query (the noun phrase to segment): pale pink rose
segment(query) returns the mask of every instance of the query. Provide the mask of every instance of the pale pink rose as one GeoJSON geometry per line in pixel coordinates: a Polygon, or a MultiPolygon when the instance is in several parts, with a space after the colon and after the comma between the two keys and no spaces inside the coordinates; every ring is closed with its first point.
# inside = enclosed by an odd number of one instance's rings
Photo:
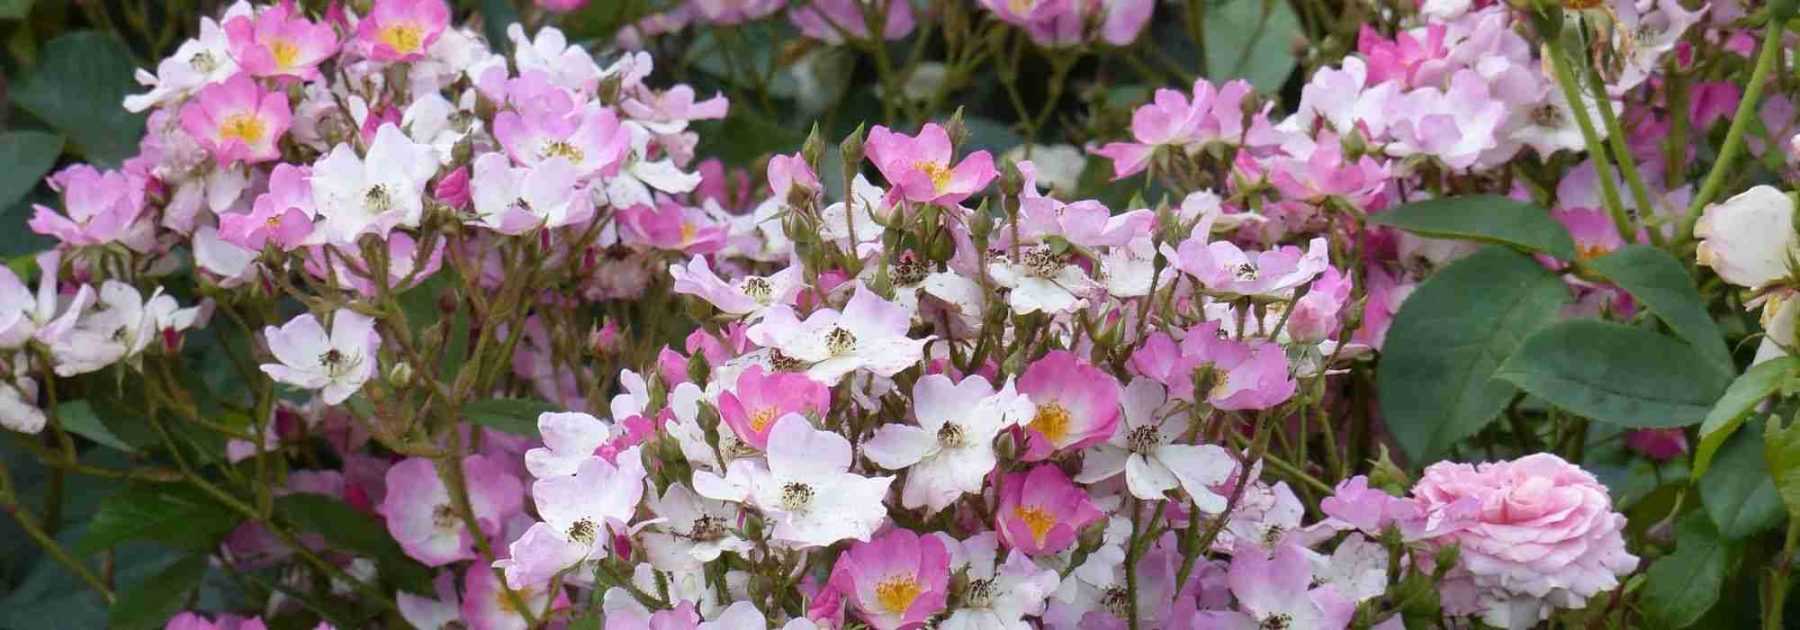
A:
{"type": "Polygon", "coordinates": [[[1556,608],[1582,608],[1590,598],[1618,587],[1620,578],[1637,568],[1639,559],[1627,550],[1621,533],[1627,518],[1613,510],[1608,491],[1593,475],[1552,454],[1538,453],[1515,460],[1479,464],[1441,462],[1428,467],[1411,492],[1427,523],[1436,522],[1426,543],[1444,546],[1456,544],[1460,550],[1459,570],[1466,570],[1476,595],[1473,605],[1452,614],[1481,614],[1486,622],[1506,628],[1535,623],[1556,608]]]}

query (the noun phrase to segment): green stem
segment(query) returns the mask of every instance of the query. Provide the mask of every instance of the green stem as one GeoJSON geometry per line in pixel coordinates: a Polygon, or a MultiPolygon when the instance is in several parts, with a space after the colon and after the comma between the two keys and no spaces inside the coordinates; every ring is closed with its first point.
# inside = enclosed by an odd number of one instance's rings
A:
{"type": "Polygon", "coordinates": [[[1790,518],[1784,540],[1784,546],[1777,560],[1777,566],[1771,569],[1768,578],[1763,627],[1767,630],[1778,630],[1784,627],[1783,620],[1786,599],[1790,584],[1792,560],[1796,545],[1800,540],[1800,522],[1790,518]]]}
{"type": "Polygon", "coordinates": [[[1783,47],[1781,43],[1786,20],[1772,19],[1767,26],[1761,49],[1748,84],[1735,112],[1724,143],[1712,168],[1691,203],[1677,233],[1677,242],[1685,242],[1692,237],[1692,232],[1704,209],[1719,193],[1737,158],[1744,148],[1744,136],[1752,121],[1756,119],[1756,106],[1783,47]]]}
{"type": "Polygon", "coordinates": [[[1544,39],[1559,83],[1574,118],[1583,136],[1587,151],[1594,163],[1604,203],[1621,238],[1628,243],[1634,241],[1634,231],[1630,220],[1624,209],[1613,175],[1613,170],[1603,144],[1584,105],[1579,82],[1569,62],[1560,33],[1546,33],[1544,39]]]}
{"type": "Polygon", "coordinates": [[[115,600],[111,589],[87,565],[72,555],[48,533],[26,507],[20,504],[14,494],[10,475],[4,466],[0,464],[0,509],[11,515],[20,528],[53,559],[67,568],[87,585],[99,594],[104,602],[109,605],[115,600]]]}
{"type": "MultiPolygon", "coordinates": [[[[1588,71],[1589,83],[1602,121],[1607,132],[1607,140],[1617,161],[1617,169],[1623,176],[1632,194],[1640,218],[1648,227],[1646,231],[1653,245],[1662,246],[1665,239],[1662,231],[1650,223],[1655,210],[1634,158],[1628,148],[1625,134],[1613,109],[1604,83],[1590,64],[1583,64],[1588,71]]],[[[1625,242],[1630,243],[1636,240],[1628,235],[1625,242]]]]}

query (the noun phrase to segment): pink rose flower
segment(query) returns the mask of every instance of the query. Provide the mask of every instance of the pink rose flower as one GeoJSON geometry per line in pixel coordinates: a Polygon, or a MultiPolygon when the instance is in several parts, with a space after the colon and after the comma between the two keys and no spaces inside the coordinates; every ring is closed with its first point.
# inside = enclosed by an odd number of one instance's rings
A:
{"type": "Polygon", "coordinates": [[[1685,432],[1679,428],[1668,428],[1666,429],[1641,429],[1630,431],[1626,436],[1626,443],[1629,448],[1653,460],[1664,461],[1672,459],[1688,452],[1689,445],[1685,432]]]}
{"type": "Polygon", "coordinates": [[[1029,397],[1036,410],[1025,426],[1026,448],[1021,457],[1027,461],[1041,461],[1057,451],[1081,449],[1104,441],[1112,435],[1120,420],[1119,402],[1121,387],[1115,377],[1065,351],[1054,351],[1030,365],[1018,379],[1018,390],[1029,397]]]}
{"type": "Polygon", "coordinates": [[[954,148],[945,129],[934,123],[927,123],[915,137],[895,133],[884,126],[877,126],[870,130],[866,145],[869,158],[891,185],[885,202],[892,204],[900,200],[949,206],[955,205],[984,188],[998,176],[992,157],[987,151],[978,151],[968,155],[962,162],[953,164],[954,148]]]}
{"type": "Polygon", "coordinates": [[[933,534],[920,535],[906,529],[895,528],[869,541],[855,543],[836,560],[828,585],[843,596],[857,611],[862,619],[877,630],[891,630],[922,627],[930,617],[944,608],[948,597],[950,555],[942,538],[933,534]]]}
{"type": "Polygon", "coordinates": [[[825,416],[829,409],[830,393],[828,388],[803,374],[787,372],[766,373],[761,366],[751,366],[737,378],[735,390],[722,392],[719,396],[718,407],[721,417],[739,439],[759,449],[766,449],[770,432],[776,419],[791,413],[825,416]]]}
{"type": "Polygon", "coordinates": [[[426,51],[446,29],[449,21],[449,9],[444,0],[377,0],[371,10],[357,25],[357,39],[365,48],[369,57],[381,62],[415,61],[424,58],[426,51]]]}
{"type": "Polygon", "coordinates": [[[1591,474],[1552,454],[1538,453],[1515,460],[1479,464],[1441,462],[1428,467],[1411,492],[1428,522],[1439,521],[1427,543],[1443,545],[1456,544],[1460,550],[1460,569],[1468,571],[1476,595],[1474,605],[1452,614],[1481,614],[1487,623],[1502,627],[1534,624],[1556,608],[1583,608],[1587,599],[1620,586],[1619,578],[1636,569],[1639,559],[1627,551],[1622,533],[1627,518],[1613,510],[1607,489],[1591,474]]]}
{"type": "Polygon", "coordinates": [[[1042,464],[1026,472],[1005,474],[1001,484],[995,516],[994,530],[1006,546],[1032,556],[1058,553],[1073,544],[1082,529],[1104,517],[1085,491],[1078,487],[1055,464],[1042,464]]]}
{"type": "Polygon", "coordinates": [[[253,18],[249,16],[237,16],[226,21],[223,26],[230,44],[231,55],[241,69],[257,77],[277,76],[311,80],[320,77],[316,66],[336,52],[338,44],[337,34],[330,25],[311,22],[298,13],[291,3],[282,3],[264,10],[253,18]]]}

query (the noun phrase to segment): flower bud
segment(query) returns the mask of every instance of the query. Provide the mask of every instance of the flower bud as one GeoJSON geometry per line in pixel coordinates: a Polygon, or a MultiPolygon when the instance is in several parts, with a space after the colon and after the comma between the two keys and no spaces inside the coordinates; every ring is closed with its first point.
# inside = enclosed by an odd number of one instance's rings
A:
{"type": "Polygon", "coordinates": [[[865,156],[865,128],[860,123],[840,144],[840,150],[846,175],[852,174],[860,171],[861,163],[865,156]]]}
{"type": "Polygon", "coordinates": [[[390,386],[397,389],[405,387],[410,384],[414,376],[414,370],[408,363],[401,361],[392,366],[386,374],[386,380],[390,386]]]}
{"type": "Polygon", "coordinates": [[[816,172],[820,170],[820,162],[825,150],[823,136],[816,122],[801,148],[801,154],[808,166],[816,172]]]}

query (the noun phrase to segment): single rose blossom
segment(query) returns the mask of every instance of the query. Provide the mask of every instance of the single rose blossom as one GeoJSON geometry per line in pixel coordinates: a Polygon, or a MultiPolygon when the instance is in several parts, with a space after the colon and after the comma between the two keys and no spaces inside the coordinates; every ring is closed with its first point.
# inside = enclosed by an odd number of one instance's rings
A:
{"type": "Polygon", "coordinates": [[[760,366],[751,366],[739,375],[733,389],[720,393],[717,406],[721,418],[739,440],[760,450],[767,449],[769,434],[776,420],[789,414],[810,415],[823,418],[828,412],[830,405],[830,391],[826,386],[814,381],[803,374],[780,372],[768,373],[760,366]]]}
{"type": "Polygon", "coordinates": [[[444,32],[448,26],[450,15],[449,8],[443,0],[376,0],[369,13],[357,22],[356,37],[372,59],[384,62],[415,61],[424,58],[427,50],[444,32]]]}
{"type": "Polygon", "coordinates": [[[1759,185],[1724,201],[1708,206],[1694,229],[1694,236],[1701,240],[1695,255],[1699,264],[1712,268],[1724,281],[1737,286],[1756,289],[1787,279],[1791,273],[1789,262],[1800,258],[1800,236],[1794,228],[1795,202],[1790,195],[1770,186],[1759,185]]]}
{"type": "Polygon", "coordinates": [[[965,157],[961,162],[953,164],[954,150],[946,129],[934,123],[927,123],[915,137],[895,133],[884,126],[877,126],[870,130],[866,144],[868,156],[892,187],[887,196],[888,204],[903,199],[911,202],[944,205],[954,205],[983,189],[998,176],[988,151],[977,151],[965,157]]]}
{"type": "Polygon", "coordinates": [[[1028,396],[1035,409],[1031,419],[1023,425],[1027,446],[1022,456],[1027,461],[1039,461],[1058,451],[1082,449],[1104,441],[1112,435],[1120,420],[1120,385],[1115,377],[1065,351],[1053,351],[1027,367],[1017,383],[1019,391],[1028,396]]]}
{"type": "Polygon", "coordinates": [[[231,55],[243,70],[256,77],[289,77],[305,80],[314,80],[320,77],[317,66],[337,51],[338,39],[335,31],[329,24],[315,23],[302,16],[290,1],[264,9],[255,16],[238,16],[226,20],[223,26],[230,43],[231,55]]]}
{"type": "Polygon", "coordinates": [[[378,370],[377,354],[381,342],[372,318],[348,309],[340,309],[332,316],[332,327],[329,334],[311,313],[302,314],[279,327],[267,326],[263,334],[278,363],[263,364],[260,369],[276,381],[302,388],[318,390],[327,404],[340,404],[358,391],[378,370]]]}
{"type": "Polygon", "coordinates": [[[1040,464],[1029,471],[1003,474],[995,516],[994,530],[1006,546],[1032,556],[1057,553],[1069,547],[1083,528],[1104,518],[1104,514],[1096,507],[1086,491],[1077,486],[1054,464],[1040,464]]]}
{"type": "Polygon", "coordinates": [[[254,163],[272,160],[281,156],[277,143],[288,130],[292,117],[286,95],[282,92],[265,90],[248,75],[240,74],[224,82],[203,87],[181,110],[182,128],[207,148],[222,167],[238,162],[254,163]]]}
{"type": "Polygon", "coordinates": [[[861,618],[877,630],[893,630],[921,627],[931,616],[944,609],[948,596],[950,555],[942,538],[931,534],[920,535],[908,529],[895,528],[867,542],[854,543],[838,557],[831,572],[830,587],[844,596],[861,618]]]}
{"type": "Polygon", "coordinates": [[[1500,627],[1529,627],[1548,617],[1555,608],[1582,608],[1590,597],[1620,587],[1620,578],[1634,571],[1640,559],[1627,551],[1622,533],[1627,518],[1614,511],[1607,488],[1588,472],[1552,454],[1538,453],[1515,460],[1479,464],[1441,462],[1428,467],[1410,492],[1437,534],[1424,540],[1431,545],[1457,545],[1460,568],[1467,571],[1476,595],[1471,606],[1456,606],[1445,600],[1450,614],[1480,614],[1485,622],[1500,627]]]}

